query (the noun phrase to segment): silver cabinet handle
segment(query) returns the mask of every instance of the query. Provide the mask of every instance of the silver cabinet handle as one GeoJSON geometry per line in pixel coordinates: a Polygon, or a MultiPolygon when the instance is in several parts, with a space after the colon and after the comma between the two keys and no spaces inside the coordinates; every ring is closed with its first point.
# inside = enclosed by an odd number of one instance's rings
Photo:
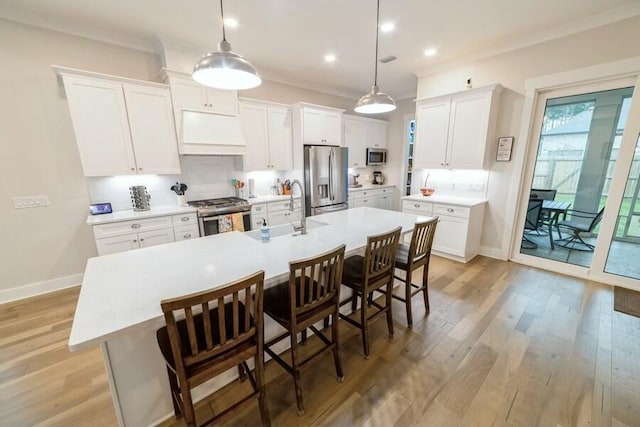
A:
{"type": "Polygon", "coordinates": [[[363,200],[363,203],[368,203],[368,200],[364,199],[366,200],[363,200]]]}
{"type": "Polygon", "coordinates": [[[141,225],[137,223],[133,224],[131,226],[132,229],[137,229],[141,227],[141,225]]]}
{"type": "Polygon", "coordinates": [[[135,169],[136,168],[131,168],[131,171],[134,171],[135,169]]]}
{"type": "Polygon", "coordinates": [[[255,207],[256,212],[257,211],[261,211],[262,209],[262,207],[255,207]]]}
{"type": "Polygon", "coordinates": [[[143,242],[145,240],[142,238],[140,238],[140,242],[143,242]]]}
{"type": "Polygon", "coordinates": [[[190,220],[190,217],[186,216],[185,216],[181,218],[182,219],[180,220],[185,222],[190,220]]]}
{"type": "Polygon", "coordinates": [[[420,208],[422,206],[418,204],[414,204],[415,209],[416,208],[420,208]]]}
{"type": "Polygon", "coordinates": [[[134,239],[133,242],[136,243],[137,241],[137,239],[134,239]]]}
{"type": "Polygon", "coordinates": [[[184,235],[183,234],[183,238],[188,239],[186,238],[191,238],[192,235],[189,233],[184,235]]]}
{"type": "Polygon", "coordinates": [[[447,208],[447,212],[454,212],[454,209],[450,208],[447,208]]]}

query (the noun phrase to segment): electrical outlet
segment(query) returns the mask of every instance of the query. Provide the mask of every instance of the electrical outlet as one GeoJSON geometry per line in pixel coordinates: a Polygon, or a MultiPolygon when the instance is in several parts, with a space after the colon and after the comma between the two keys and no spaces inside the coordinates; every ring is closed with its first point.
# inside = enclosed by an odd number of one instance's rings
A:
{"type": "Polygon", "coordinates": [[[13,197],[14,208],[18,209],[41,207],[49,206],[50,202],[47,195],[38,195],[36,196],[27,196],[13,197]]]}

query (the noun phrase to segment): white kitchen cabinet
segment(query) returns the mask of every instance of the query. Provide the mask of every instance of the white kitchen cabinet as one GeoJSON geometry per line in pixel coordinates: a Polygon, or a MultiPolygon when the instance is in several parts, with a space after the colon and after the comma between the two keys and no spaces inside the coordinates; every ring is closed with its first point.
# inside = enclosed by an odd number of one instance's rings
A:
{"type": "Polygon", "coordinates": [[[344,110],[328,107],[305,103],[297,103],[292,106],[293,142],[293,158],[294,168],[298,169],[303,167],[303,159],[304,145],[321,145],[342,146],[342,114],[344,110]]]}
{"type": "Polygon", "coordinates": [[[186,214],[168,215],[139,219],[116,221],[93,225],[93,231],[99,256],[120,252],[199,237],[199,231],[196,213],[184,213],[186,214]]]}
{"type": "Polygon", "coordinates": [[[182,109],[212,113],[234,115],[238,115],[238,108],[237,91],[229,90],[221,90],[208,87],[202,85],[189,78],[183,78],[171,76],[169,80],[173,98],[174,105],[182,109]]]}
{"type": "Polygon", "coordinates": [[[268,220],[267,203],[261,203],[259,204],[252,204],[251,209],[251,219],[252,229],[256,229],[262,226],[262,219],[268,220]]]}
{"type": "Polygon", "coordinates": [[[238,100],[236,91],[214,89],[201,85],[193,80],[190,75],[163,69],[165,79],[169,84],[171,90],[176,131],[178,139],[179,154],[188,155],[244,155],[246,151],[246,145],[238,116],[238,100]]]}
{"type": "Polygon", "coordinates": [[[343,128],[343,145],[349,148],[349,167],[356,168],[366,166],[366,148],[386,148],[387,123],[383,121],[355,116],[349,116],[345,115],[342,122],[343,128]]]}
{"type": "Polygon", "coordinates": [[[244,170],[287,170],[292,169],[292,133],[291,114],[287,106],[266,103],[243,101],[240,105],[240,116],[244,137],[247,144],[247,151],[243,158],[244,170]]]}
{"type": "Polygon", "coordinates": [[[474,204],[470,206],[437,202],[435,203],[420,201],[413,199],[404,199],[403,204],[403,212],[426,216],[438,216],[439,220],[434,238],[433,253],[458,261],[467,262],[476,256],[479,251],[482,225],[484,214],[484,202],[474,204]]]}
{"type": "Polygon", "coordinates": [[[77,144],[85,176],[105,176],[139,174],[179,174],[180,170],[172,112],[170,92],[164,85],[152,84],[140,84],[90,77],[82,76],[58,70],[63,78],[77,144]]]}
{"type": "Polygon", "coordinates": [[[386,187],[384,188],[356,190],[352,189],[349,192],[349,208],[362,207],[362,206],[393,210],[394,187],[386,187]]]}
{"type": "Polygon", "coordinates": [[[268,223],[270,226],[274,226],[286,224],[289,224],[293,222],[299,222],[301,217],[299,212],[301,211],[297,210],[292,212],[290,211],[281,211],[277,212],[269,213],[269,219],[268,223]]]}
{"type": "Polygon", "coordinates": [[[480,169],[485,168],[488,142],[493,140],[498,110],[499,97],[501,85],[493,85],[441,97],[418,100],[416,107],[416,139],[414,149],[414,167],[419,168],[480,169]]]}

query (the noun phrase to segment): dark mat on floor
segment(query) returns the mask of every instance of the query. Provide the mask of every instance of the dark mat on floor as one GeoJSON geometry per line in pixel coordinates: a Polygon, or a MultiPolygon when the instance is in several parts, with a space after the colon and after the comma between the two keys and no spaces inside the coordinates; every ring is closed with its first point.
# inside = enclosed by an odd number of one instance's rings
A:
{"type": "Polygon", "coordinates": [[[640,317],[640,292],[620,287],[614,287],[614,310],[617,311],[632,315],[636,317],[640,317]]]}

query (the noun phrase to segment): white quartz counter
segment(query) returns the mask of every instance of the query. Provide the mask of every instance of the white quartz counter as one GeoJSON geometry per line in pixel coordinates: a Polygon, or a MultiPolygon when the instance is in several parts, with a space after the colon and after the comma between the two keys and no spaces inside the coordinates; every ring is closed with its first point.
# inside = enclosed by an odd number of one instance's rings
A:
{"type": "Polygon", "coordinates": [[[446,204],[450,204],[459,206],[470,207],[483,204],[489,202],[485,199],[477,199],[454,197],[450,196],[446,196],[434,194],[430,196],[424,196],[421,194],[413,194],[415,195],[406,196],[402,197],[402,200],[407,200],[423,202],[439,203],[446,204]]]}
{"type": "Polygon", "coordinates": [[[180,207],[176,205],[165,206],[153,207],[147,211],[135,211],[131,210],[117,211],[110,214],[94,215],[89,215],[86,221],[87,224],[92,225],[103,224],[122,221],[149,218],[177,214],[192,213],[197,212],[197,208],[191,207],[180,207]]]}
{"type": "Polygon", "coordinates": [[[350,187],[348,188],[349,192],[355,191],[370,190],[384,188],[392,188],[396,186],[389,184],[363,184],[362,186],[358,187],[350,187]]]}
{"type": "Polygon", "coordinates": [[[243,233],[231,232],[88,259],[69,341],[70,350],[75,350],[100,343],[129,331],[148,321],[161,318],[160,300],[213,288],[264,269],[268,285],[287,276],[289,269],[289,261],[315,255],[345,244],[348,253],[364,247],[368,235],[384,232],[400,225],[405,233],[412,230],[418,216],[399,212],[362,207],[310,217],[307,221],[326,224],[308,228],[308,234],[304,235],[274,237],[266,244],[243,233]]]}

